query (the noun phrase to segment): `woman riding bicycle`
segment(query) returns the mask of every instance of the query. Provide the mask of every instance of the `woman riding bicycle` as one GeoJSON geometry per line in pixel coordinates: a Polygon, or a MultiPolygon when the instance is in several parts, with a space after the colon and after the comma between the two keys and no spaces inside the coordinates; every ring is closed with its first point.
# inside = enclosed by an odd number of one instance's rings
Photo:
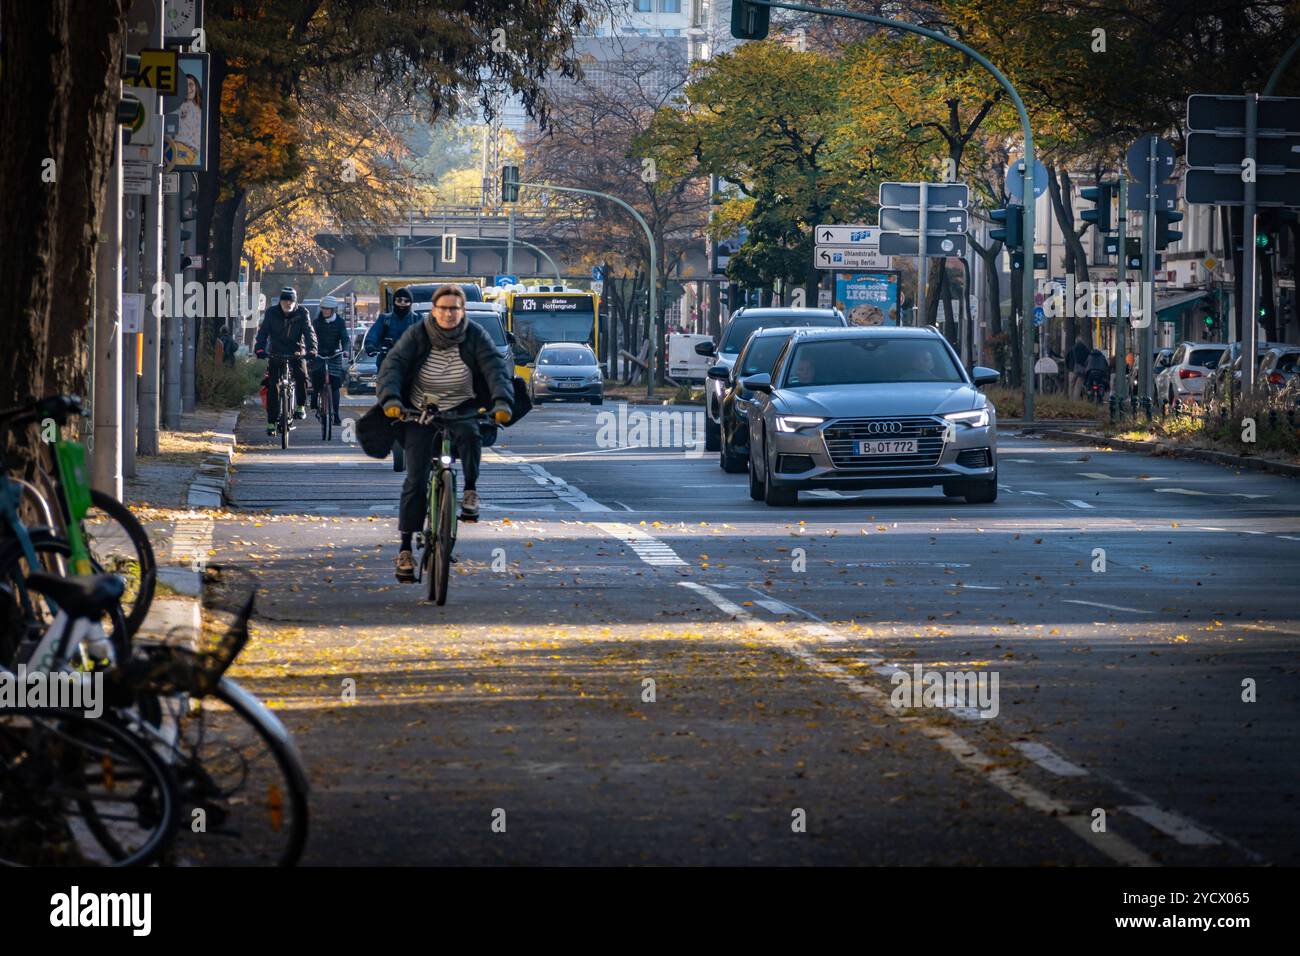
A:
{"type": "MultiPolygon", "coordinates": [[[[403,332],[384,360],[377,377],[378,400],[389,418],[400,419],[405,409],[421,409],[431,403],[444,413],[468,415],[489,405],[497,425],[511,421],[513,396],[512,371],[486,332],[467,318],[464,292],[457,284],[440,286],[432,297],[432,313],[403,332]]],[[[438,428],[409,422],[402,425],[407,471],[400,498],[399,521],[400,543],[395,565],[398,582],[414,582],[413,535],[423,526],[427,504],[427,489],[438,428]]],[[[460,510],[463,520],[477,520],[480,507],[476,490],[483,438],[476,423],[471,420],[447,426],[464,473],[464,493],[460,510]]]]}
{"type": "Polygon", "coordinates": [[[313,327],[316,335],[318,356],[311,366],[312,408],[319,408],[318,396],[324,384],[325,372],[328,363],[332,397],[333,425],[341,425],[340,410],[340,394],[345,365],[348,358],[348,332],[346,322],[338,310],[340,303],[335,297],[327,295],[321,300],[319,314],[313,321],[313,327]]]}

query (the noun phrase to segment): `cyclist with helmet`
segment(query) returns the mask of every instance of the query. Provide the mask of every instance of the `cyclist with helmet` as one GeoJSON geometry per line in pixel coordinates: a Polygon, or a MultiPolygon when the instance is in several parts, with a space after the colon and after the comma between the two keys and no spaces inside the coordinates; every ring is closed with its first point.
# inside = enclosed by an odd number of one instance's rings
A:
{"type": "MultiPolygon", "coordinates": [[[[301,420],[306,417],[307,374],[304,356],[311,358],[317,354],[316,336],[308,310],[297,302],[296,289],[286,286],[280,293],[279,302],[266,310],[255,340],[255,355],[259,358],[268,358],[268,383],[275,383],[287,362],[294,382],[298,404],[294,410],[294,417],[301,420]]],[[[267,407],[268,415],[267,434],[274,436],[279,415],[279,401],[277,389],[269,386],[267,407]]]]}
{"type": "Polygon", "coordinates": [[[328,365],[332,395],[333,424],[341,426],[340,409],[340,393],[345,367],[349,354],[348,332],[345,320],[339,311],[340,301],[333,296],[326,295],[321,301],[318,317],[312,323],[317,341],[318,355],[311,368],[312,392],[312,407],[319,410],[319,393],[324,384],[326,365],[328,365]]]}

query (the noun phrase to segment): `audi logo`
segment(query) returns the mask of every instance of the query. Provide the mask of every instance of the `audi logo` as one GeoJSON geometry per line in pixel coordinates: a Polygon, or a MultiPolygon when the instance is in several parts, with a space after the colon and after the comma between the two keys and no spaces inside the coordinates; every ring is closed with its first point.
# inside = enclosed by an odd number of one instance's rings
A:
{"type": "Polygon", "coordinates": [[[866,423],[866,431],[870,434],[880,434],[900,432],[904,429],[901,421],[877,421],[866,423]]]}

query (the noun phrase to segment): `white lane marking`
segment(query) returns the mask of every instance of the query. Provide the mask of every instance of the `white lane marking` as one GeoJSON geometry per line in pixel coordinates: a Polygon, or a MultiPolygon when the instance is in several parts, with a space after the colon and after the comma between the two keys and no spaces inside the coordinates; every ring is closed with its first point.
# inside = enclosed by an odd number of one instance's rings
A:
{"type": "Polygon", "coordinates": [[[1141,805],[1120,806],[1120,810],[1142,820],[1154,828],[1173,838],[1180,844],[1192,846],[1208,846],[1219,845],[1221,841],[1214,836],[1201,829],[1185,818],[1171,811],[1147,804],[1141,805]]]}
{"type": "Polygon", "coordinates": [[[1022,494],[1036,496],[1045,496],[1048,494],[1038,491],[1025,490],[1021,492],[1022,494]]]}
{"type": "Polygon", "coordinates": [[[1276,535],[1278,538],[1291,541],[1300,541],[1300,537],[1293,536],[1287,535],[1276,535]]]}
{"type": "Polygon", "coordinates": [[[1227,528],[1202,526],[1197,529],[1202,530],[1214,532],[1226,532],[1227,528]]]}
{"type": "Polygon", "coordinates": [[[1033,464],[1034,462],[1028,459],[1008,458],[1004,458],[1000,460],[1011,463],[1020,463],[1033,464]]]}
{"type": "Polygon", "coordinates": [[[1104,603],[1073,599],[1064,599],[1063,603],[1069,603],[1095,607],[1112,610],[1143,614],[1150,614],[1155,612],[1147,610],[1138,609],[1104,603]]]}
{"type": "MultiPolygon", "coordinates": [[[[996,761],[972,745],[967,739],[945,727],[931,724],[919,718],[910,718],[918,730],[951,756],[956,762],[985,779],[1029,808],[1051,816],[1101,853],[1124,865],[1154,866],[1159,864],[1115,832],[1097,833],[1092,832],[1090,815],[1071,812],[1070,807],[1023,781],[1007,768],[997,766],[996,761]]],[[[705,596],[720,610],[769,635],[775,646],[815,671],[827,676],[854,693],[872,702],[887,715],[903,721],[893,707],[888,693],[857,678],[839,666],[822,660],[811,651],[785,636],[778,627],[754,617],[743,608],[704,585],[683,581],[678,584],[705,596]]]]}
{"type": "Polygon", "coordinates": [[[757,599],[754,603],[762,607],[772,613],[778,615],[788,615],[793,613],[791,607],[782,602],[770,599],[757,599]]]}
{"type": "Polygon", "coordinates": [[[1238,533],[1254,535],[1262,535],[1266,532],[1250,530],[1243,529],[1239,529],[1238,533]]]}
{"type": "Polygon", "coordinates": [[[1217,493],[1191,489],[1179,488],[1156,488],[1152,490],[1156,493],[1172,493],[1185,495],[1204,496],[1219,496],[1223,497],[1232,496],[1248,499],[1259,499],[1271,497],[1270,495],[1258,494],[1250,494],[1237,492],[1229,493],[1217,493]]]}
{"type": "Polygon", "coordinates": [[[619,501],[614,502],[620,506],[625,510],[623,511],[631,512],[634,510],[624,503],[619,501]]]}
{"type": "Polygon", "coordinates": [[[1042,768],[1058,776],[1088,776],[1087,771],[1062,757],[1046,745],[1035,742],[1016,742],[1011,745],[1042,768]]]}
{"type": "Polygon", "coordinates": [[[1000,490],[1009,491],[1013,490],[1009,485],[999,484],[998,487],[1000,490]]]}
{"type": "Polygon", "coordinates": [[[591,498],[578,488],[551,474],[536,464],[520,464],[519,470],[529,476],[540,485],[549,487],[556,496],[581,512],[610,512],[614,509],[591,498]]]}
{"type": "Polygon", "coordinates": [[[679,557],[670,547],[652,536],[632,526],[620,523],[608,522],[594,522],[593,526],[622,541],[629,546],[642,561],[652,566],[660,567],[677,566],[686,566],[686,562],[679,557]]]}
{"type": "Polygon", "coordinates": [[[999,590],[1003,587],[997,586],[985,586],[969,584],[963,584],[958,585],[965,589],[992,590],[999,590]]]}
{"type": "Polygon", "coordinates": [[[832,489],[814,489],[807,492],[808,496],[833,499],[840,499],[848,497],[832,489]]]}
{"type": "Polygon", "coordinates": [[[1082,509],[1093,509],[1095,506],[1078,499],[1067,499],[1068,503],[1082,509]]]}
{"type": "Polygon", "coordinates": [[[1084,477],[1099,480],[1126,481],[1159,481],[1170,480],[1160,476],[1149,476],[1145,475],[1135,476],[1115,476],[1102,473],[1083,472],[1078,474],[1084,477]]]}

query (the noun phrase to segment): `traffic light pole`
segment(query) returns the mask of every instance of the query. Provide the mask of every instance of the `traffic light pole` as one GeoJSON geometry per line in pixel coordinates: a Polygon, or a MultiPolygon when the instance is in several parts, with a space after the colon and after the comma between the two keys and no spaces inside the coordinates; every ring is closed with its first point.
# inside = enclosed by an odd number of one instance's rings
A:
{"type": "Polygon", "coordinates": [[[1154,359],[1155,311],[1154,270],[1156,254],[1156,241],[1158,225],[1156,211],[1160,180],[1159,171],[1158,138],[1151,135],[1148,139],[1147,201],[1144,228],[1145,237],[1142,261],[1143,265],[1143,287],[1139,294],[1144,299],[1150,296],[1145,322],[1134,334],[1135,368],[1138,373],[1138,386],[1140,394],[1140,405],[1146,419],[1150,421],[1152,414],[1152,367],[1154,359]]]}
{"type": "Polygon", "coordinates": [[[921,182],[919,188],[919,216],[920,234],[918,238],[917,269],[917,311],[915,324],[918,328],[924,325],[926,316],[926,290],[927,274],[926,242],[928,234],[927,203],[927,182],[921,182]]]}
{"type": "Polygon", "coordinates": [[[622,207],[631,214],[641,227],[646,235],[649,249],[649,264],[650,272],[648,285],[650,314],[651,344],[647,357],[646,378],[647,397],[653,397],[655,370],[659,340],[658,318],[657,273],[657,254],[653,233],[643,217],[630,205],[616,196],[593,190],[538,183],[517,182],[517,186],[587,195],[611,201],[622,207]]]}
{"type": "Polygon", "coordinates": [[[859,12],[830,9],[780,0],[749,0],[756,6],[786,9],[862,21],[924,36],[961,52],[976,62],[993,76],[1007,93],[1018,113],[1024,140],[1024,152],[1026,193],[1024,211],[1025,254],[1028,258],[1027,268],[1022,271],[1022,375],[1024,412],[1023,420],[1031,423],[1034,419],[1033,367],[1034,363],[1032,313],[1034,298],[1034,276],[1033,263],[1035,224],[1035,205],[1032,186],[1035,166],[1035,154],[1032,130],[1026,109],[1018,92],[1005,75],[978,51],[942,33],[906,22],[859,12]]]}
{"type": "MultiPolygon", "coordinates": [[[[1258,314],[1256,273],[1257,233],[1256,181],[1253,175],[1244,180],[1243,239],[1243,267],[1241,305],[1241,394],[1244,401],[1254,394],[1256,365],[1256,331],[1258,314]]],[[[1258,94],[1246,94],[1245,162],[1253,167],[1257,158],[1258,94]]],[[[1231,378],[1227,385],[1231,395],[1231,378]]]]}

